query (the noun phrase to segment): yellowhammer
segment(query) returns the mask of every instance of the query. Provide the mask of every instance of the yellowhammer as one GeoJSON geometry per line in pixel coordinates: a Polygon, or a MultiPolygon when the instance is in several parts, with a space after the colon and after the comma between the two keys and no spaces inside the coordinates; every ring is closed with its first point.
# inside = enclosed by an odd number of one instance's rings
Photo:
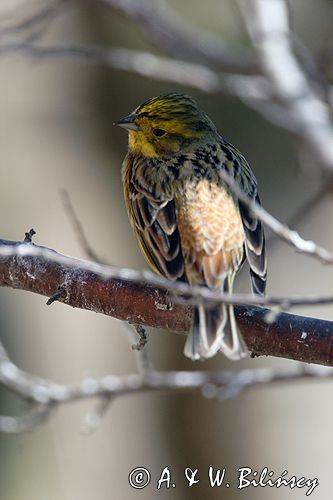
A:
{"type": "MultiPolygon", "coordinates": [[[[237,149],[226,141],[218,132],[210,118],[200,109],[192,98],[178,91],[150,99],[135,109],[133,113],[118,121],[118,125],[129,131],[128,152],[123,163],[122,172],[125,200],[129,218],[144,256],[153,269],[170,280],[182,280],[192,285],[201,285],[231,293],[234,278],[244,259],[244,250],[249,263],[252,289],[255,294],[264,294],[266,282],[265,240],[261,223],[249,212],[245,205],[238,201],[221,178],[220,173],[223,169],[230,174],[248,195],[259,203],[255,178],[246,160],[237,149]]],[[[229,359],[236,360],[246,355],[246,348],[236,324],[233,307],[220,304],[210,308],[200,305],[194,309],[192,331],[185,343],[185,355],[195,360],[208,358],[221,350],[229,359]]]]}

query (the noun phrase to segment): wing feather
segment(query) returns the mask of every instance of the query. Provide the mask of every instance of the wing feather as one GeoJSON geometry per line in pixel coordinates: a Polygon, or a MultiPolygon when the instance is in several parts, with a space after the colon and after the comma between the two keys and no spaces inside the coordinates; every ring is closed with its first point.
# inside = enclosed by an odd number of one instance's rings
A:
{"type": "MultiPolygon", "coordinates": [[[[264,230],[261,223],[251,212],[244,203],[238,201],[241,216],[245,235],[245,251],[250,267],[250,275],[252,291],[256,294],[264,295],[266,287],[267,268],[264,230]]],[[[227,163],[229,173],[234,177],[248,196],[260,205],[260,200],[257,191],[257,187],[256,180],[247,161],[241,153],[231,144],[224,142],[231,157],[227,163]]]]}
{"type": "MultiPolygon", "coordinates": [[[[251,283],[253,293],[260,295],[264,295],[266,287],[267,268],[266,259],[265,238],[263,228],[261,222],[255,217],[252,214],[246,206],[240,202],[239,203],[240,211],[242,218],[245,235],[245,249],[248,262],[249,262],[251,283]]],[[[256,193],[254,198],[256,203],[260,204],[260,200],[258,194],[256,193]]]]}
{"type": "Polygon", "coordinates": [[[159,273],[172,280],[180,279],[184,279],[184,261],[181,248],[181,243],[176,221],[176,214],[174,201],[171,197],[169,198],[158,197],[155,192],[151,192],[146,185],[146,181],[142,174],[143,170],[140,164],[138,169],[133,165],[134,159],[128,156],[124,161],[123,170],[123,175],[125,190],[125,197],[127,209],[139,244],[146,259],[151,266],[159,273]]]}

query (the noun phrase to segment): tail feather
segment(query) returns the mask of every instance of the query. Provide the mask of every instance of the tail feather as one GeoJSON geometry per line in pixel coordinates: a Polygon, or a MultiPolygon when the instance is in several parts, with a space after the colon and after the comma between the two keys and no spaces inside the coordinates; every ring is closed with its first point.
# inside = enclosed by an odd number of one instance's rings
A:
{"type": "MultiPolygon", "coordinates": [[[[223,354],[230,360],[238,360],[243,358],[247,356],[248,351],[246,345],[238,328],[234,312],[234,308],[232,304],[227,306],[226,322],[224,330],[224,335],[221,342],[220,349],[223,354]]],[[[233,283],[236,274],[230,274],[225,281],[224,286],[224,293],[232,293],[233,283]]]]}
{"type": "MultiPolygon", "coordinates": [[[[188,336],[185,344],[184,355],[194,360],[206,359],[213,356],[220,351],[228,358],[232,360],[239,360],[247,355],[247,349],[237,325],[234,313],[234,309],[232,305],[220,304],[209,309],[202,305],[195,307],[194,312],[192,330],[188,336]]],[[[224,288],[228,293],[232,288],[233,277],[231,276],[226,279],[224,288]]]]}
{"type": "Polygon", "coordinates": [[[227,305],[227,319],[226,324],[224,330],[224,335],[221,340],[220,347],[221,352],[229,359],[235,361],[247,356],[248,352],[244,341],[240,332],[238,328],[234,313],[234,309],[232,305],[227,305]]]}
{"type": "Polygon", "coordinates": [[[223,329],[226,321],[225,306],[224,304],[207,309],[202,304],[195,308],[193,318],[192,330],[188,336],[185,344],[184,355],[194,360],[206,359],[215,355],[220,350],[222,337],[223,337],[223,329]]]}

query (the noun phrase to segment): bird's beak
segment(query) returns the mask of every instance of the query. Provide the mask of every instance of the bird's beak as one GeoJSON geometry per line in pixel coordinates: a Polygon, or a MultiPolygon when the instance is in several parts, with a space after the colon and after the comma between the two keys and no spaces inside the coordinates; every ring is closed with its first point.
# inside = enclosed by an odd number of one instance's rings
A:
{"type": "Polygon", "coordinates": [[[137,117],[136,113],[131,113],[131,114],[121,119],[114,123],[114,125],[117,125],[128,130],[138,131],[139,129],[138,125],[135,122],[135,121],[137,117]]]}

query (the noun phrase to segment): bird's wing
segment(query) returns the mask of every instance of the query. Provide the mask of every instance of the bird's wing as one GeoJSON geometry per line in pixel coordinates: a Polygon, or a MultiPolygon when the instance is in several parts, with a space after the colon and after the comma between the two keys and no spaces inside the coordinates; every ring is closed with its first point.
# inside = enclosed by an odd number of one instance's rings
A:
{"type": "MultiPolygon", "coordinates": [[[[265,235],[260,220],[256,219],[249,210],[243,203],[239,202],[240,211],[242,218],[244,230],[246,238],[245,243],[245,249],[250,268],[251,284],[253,293],[260,295],[264,295],[266,287],[266,277],[267,273],[266,262],[265,235]]],[[[260,204],[259,196],[256,194],[255,198],[256,203],[260,204]]]]}
{"type": "Polygon", "coordinates": [[[149,190],[144,178],[140,178],[140,169],[128,169],[128,179],[126,179],[126,165],[123,171],[125,191],[125,199],[130,219],[133,226],[141,249],[146,259],[155,271],[171,280],[184,279],[184,262],[181,249],[181,243],[176,220],[175,205],[173,199],[161,199],[153,192],[149,190]]]}
{"type": "MultiPolygon", "coordinates": [[[[253,293],[264,296],[266,287],[267,265],[266,258],[265,237],[263,227],[261,221],[256,218],[244,203],[239,200],[239,207],[245,234],[245,250],[250,269],[251,286],[253,293]]],[[[236,158],[236,162],[240,161],[240,168],[237,168],[238,174],[236,177],[245,193],[258,204],[260,205],[260,201],[257,189],[256,180],[247,162],[243,156],[239,154],[236,158]]]]}
{"type": "MultiPolygon", "coordinates": [[[[246,255],[250,268],[251,285],[253,293],[260,295],[264,295],[266,286],[266,281],[267,269],[264,231],[261,222],[251,212],[245,204],[238,200],[239,209],[242,220],[245,236],[245,249],[246,255]]],[[[222,139],[219,145],[224,155],[221,163],[223,168],[232,176],[247,195],[257,203],[260,204],[257,188],[256,180],[248,163],[243,155],[234,146],[222,139]]]]}

